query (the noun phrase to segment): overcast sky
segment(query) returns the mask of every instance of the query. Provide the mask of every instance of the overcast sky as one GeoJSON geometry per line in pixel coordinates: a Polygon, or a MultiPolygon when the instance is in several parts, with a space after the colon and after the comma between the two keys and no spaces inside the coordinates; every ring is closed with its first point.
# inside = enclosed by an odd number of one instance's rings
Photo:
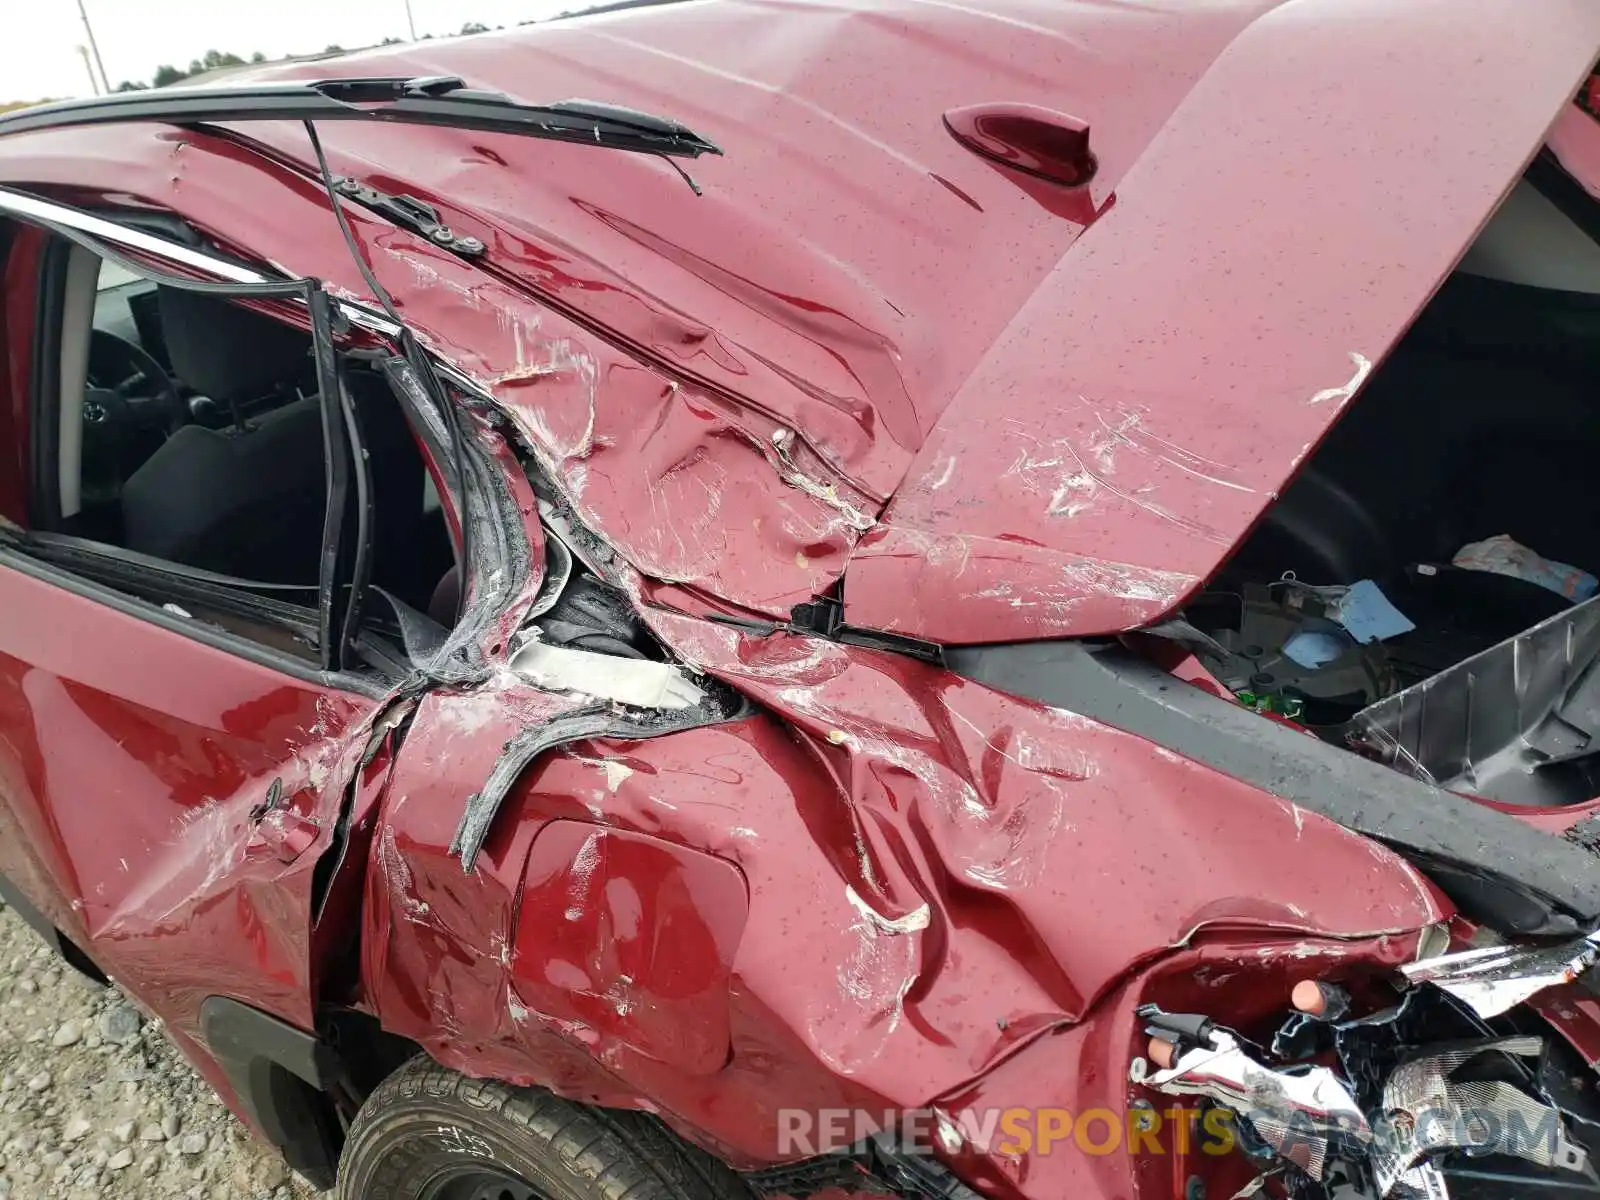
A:
{"type": "MultiPolygon", "coordinates": [[[[319,51],[331,43],[353,48],[408,34],[404,0],[84,0],[111,84],[130,79],[148,83],[158,65],[171,64],[182,68],[211,48],[248,57],[258,49],[270,58],[319,51]]],[[[0,9],[26,10],[26,20],[9,22],[0,51],[0,101],[88,95],[89,78],[76,48],[86,40],[76,0],[0,0],[0,9]]],[[[594,0],[410,0],[418,34],[455,34],[465,22],[476,21],[494,27],[589,6],[594,0]]]]}

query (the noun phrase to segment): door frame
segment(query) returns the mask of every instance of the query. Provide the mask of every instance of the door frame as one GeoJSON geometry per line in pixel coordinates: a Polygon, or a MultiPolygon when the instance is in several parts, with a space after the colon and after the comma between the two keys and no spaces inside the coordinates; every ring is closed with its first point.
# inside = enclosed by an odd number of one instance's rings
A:
{"type": "MultiPolygon", "coordinates": [[[[75,546],[71,566],[60,566],[59,557],[50,554],[49,538],[24,531],[0,530],[0,561],[286,673],[326,683],[347,676],[350,689],[365,695],[383,694],[352,665],[370,558],[371,484],[358,424],[334,343],[334,324],[339,311],[318,281],[308,278],[271,280],[244,266],[93,215],[0,188],[0,216],[7,212],[55,237],[40,257],[33,337],[32,395],[29,398],[29,516],[47,526],[58,520],[63,287],[69,257],[58,249],[68,244],[160,285],[274,309],[276,319],[303,309],[313,343],[324,434],[324,464],[328,483],[323,548],[318,579],[316,641],[321,659],[308,676],[308,663],[246,637],[202,626],[120,592],[89,591],[85,585],[142,576],[158,591],[163,583],[181,584],[197,573],[97,542],[75,546]],[[49,575],[35,569],[40,557],[58,557],[57,570],[49,575]],[[355,498],[354,521],[346,520],[350,499],[355,498]],[[107,570],[96,571],[95,558],[104,559],[107,570]]],[[[249,615],[252,591],[245,580],[235,591],[243,615],[249,615]]],[[[270,621],[275,609],[261,605],[261,618],[270,621]]]]}

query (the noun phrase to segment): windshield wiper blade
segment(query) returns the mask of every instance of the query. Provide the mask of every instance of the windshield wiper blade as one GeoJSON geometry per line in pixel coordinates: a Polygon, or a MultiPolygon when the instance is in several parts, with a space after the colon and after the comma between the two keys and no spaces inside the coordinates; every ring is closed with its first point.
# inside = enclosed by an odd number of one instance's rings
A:
{"type": "Polygon", "coordinates": [[[284,120],[305,121],[377,121],[505,133],[655,155],[690,158],[723,152],[717,145],[674,120],[610,104],[576,99],[545,105],[528,105],[499,92],[471,88],[457,77],[368,77],[296,83],[270,83],[230,88],[175,88],[119,94],[33,107],[0,116],[0,135],[74,126],[152,122],[186,125],[284,120]]]}

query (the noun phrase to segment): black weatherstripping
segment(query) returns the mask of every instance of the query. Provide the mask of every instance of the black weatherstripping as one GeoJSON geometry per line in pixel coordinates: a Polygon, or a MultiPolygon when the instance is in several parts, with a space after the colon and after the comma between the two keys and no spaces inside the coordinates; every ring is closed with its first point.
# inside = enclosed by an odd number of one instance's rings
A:
{"type": "Polygon", "coordinates": [[[68,267],[71,257],[71,245],[54,239],[45,248],[39,265],[38,296],[35,311],[35,341],[30,394],[51,402],[34,404],[30,422],[29,519],[33,527],[55,528],[61,521],[58,442],[60,421],[62,328],[68,267]]]}
{"type": "Polygon", "coordinates": [[[1505,934],[1570,935],[1600,922],[1600,860],[1587,850],[1471,800],[1428,785],[1202,691],[1117,646],[1092,647],[1076,642],[1048,642],[945,649],[946,664],[953,672],[1003,691],[1056,706],[1135,734],[1384,843],[1417,863],[1468,916],[1505,934]]]}
{"type": "Polygon", "coordinates": [[[676,121],[622,107],[584,100],[568,100],[546,105],[527,105],[501,93],[470,88],[459,78],[378,77],[296,83],[267,83],[228,88],[161,89],[35,106],[0,118],[0,135],[74,126],[152,122],[186,125],[281,120],[306,121],[372,121],[496,132],[646,154],[693,158],[705,154],[722,154],[719,147],[676,121]]]}

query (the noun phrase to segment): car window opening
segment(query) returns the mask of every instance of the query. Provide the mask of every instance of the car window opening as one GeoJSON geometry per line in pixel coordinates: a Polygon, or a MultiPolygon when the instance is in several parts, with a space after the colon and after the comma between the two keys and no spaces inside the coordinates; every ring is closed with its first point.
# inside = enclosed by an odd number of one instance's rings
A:
{"type": "MultiPolygon", "coordinates": [[[[68,261],[61,313],[58,461],[59,521],[35,532],[63,535],[251,585],[276,585],[278,597],[315,598],[326,540],[327,462],[318,377],[311,334],[223,295],[192,291],[148,279],[76,246],[68,261]]],[[[339,376],[355,414],[372,490],[368,580],[373,588],[449,628],[455,619],[454,602],[441,584],[456,564],[442,504],[401,405],[378,367],[358,357],[340,356],[339,376]]],[[[215,612],[193,614],[284,650],[283,639],[215,612]]],[[[346,488],[346,564],[357,525],[357,488],[346,488]]]]}

